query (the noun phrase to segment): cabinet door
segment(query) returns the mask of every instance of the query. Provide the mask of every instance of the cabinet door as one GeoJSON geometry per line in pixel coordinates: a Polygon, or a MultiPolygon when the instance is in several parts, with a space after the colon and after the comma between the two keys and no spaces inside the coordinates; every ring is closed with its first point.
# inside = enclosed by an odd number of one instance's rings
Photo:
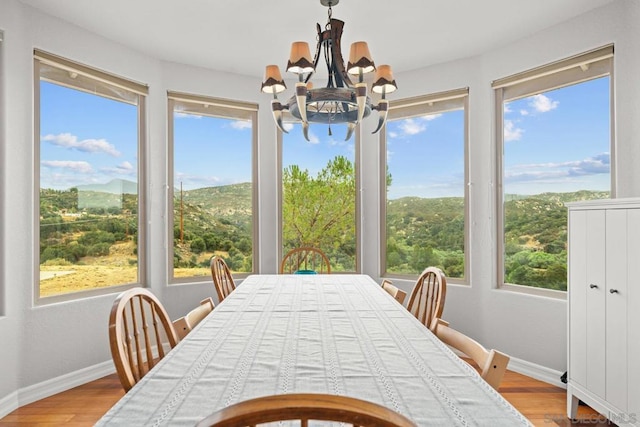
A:
{"type": "Polygon", "coordinates": [[[606,400],[623,412],[627,411],[627,304],[628,264],[640,262],[640,259],[631,259],[629,251],[629,243],[640,236],[633,236],[628,234],[628,209],[613,209],[606,212],[606,290],[605,294],[606,304],[606,400]]]}
{"type": "Polygon", "coordinates": [[[627,411],[630,417],[633,416],[636,423],[640,426],[640,209],[628,210],[628,255],[629,261],[627,266],[628,270],[627,295],[627,332],[628,354],[627,358],[628,374],[628,404],[627,411]]]}
{"type": "Polygon", "coordinates": [[[570,381],[586,387],[587,383],[587,335],[586,321],[587,317],[586,300],[588,287],[587,278],[587,211],[579,210],[569,212],[569,240],[568,244],[569,252],[569,282],[568,286],[569,308],[569,347],[568,351],[569,357],[569,366],[568,373],[570,381]]]}
{"type": "Polygon", "coordinates": [[[587,249],[586,264],[587,278],[586,301],[586,327],[587,387],[591,392],[604,399],[606,395],[605,369],[606,355],[605,297],[606,289],[605,290],[606,281],[605,268],[606,252],[605,210],[587,210],[587,224],[586,244],[587,249]]]}

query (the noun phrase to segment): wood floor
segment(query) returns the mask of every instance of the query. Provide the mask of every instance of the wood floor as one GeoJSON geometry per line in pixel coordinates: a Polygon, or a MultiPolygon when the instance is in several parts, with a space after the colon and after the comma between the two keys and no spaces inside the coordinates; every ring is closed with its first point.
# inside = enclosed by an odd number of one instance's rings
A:
{"type": "MultiPolygon", "coordinates": [[[[17,426],[39,426],[46,427],[62,425],[69,426],[92,426],[124,393],[117,376],[114,374],[50,397],[19,408],[0,420],[0,427],[17,426]]],[[[552,427],[557,426],[603,426],[608,425],[602,417],[586,406],[579,407],[579,417],[583,422],[572,422],[566,418],[566,394],[565,390],[507,370],[499,392],[536,426],[552,427]]]]}

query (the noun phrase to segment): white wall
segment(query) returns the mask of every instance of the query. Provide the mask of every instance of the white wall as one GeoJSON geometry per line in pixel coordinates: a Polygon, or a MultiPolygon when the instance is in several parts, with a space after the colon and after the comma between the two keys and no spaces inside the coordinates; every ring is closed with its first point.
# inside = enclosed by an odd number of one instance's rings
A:
{"type": "MultiPolygon", "coordinates": [[[[147,103],[147,137],[146,155],[147,221],[149,231],[146,237],[148,282],[153,291],[161,297],[172,317],[178,317],[214,291],[211,283],[167,287],[167,140],[166,135],[167,89],[239,100],[257,102],[261,97],[255,79],[162,62],[41,13],[14,0],[0,1],[0,27],[5,33],[4,56],[2,105],[7,105],[4,126],[7,144],[2,145],[2,247],[2,293],[4,304],[0,306],[0,339],[10,345],[0,347],[0,415],[57,389],[59,383],[69,385],[113,371],[108,342],[107,325],[113,294],[54,304],[33,306],[33,284],[37,277],[34,268],[34,224],[30,212],[36,213],[34,173],[38,165],[34,164],[33,119],[33,49],[37,48],[150,85],[147,103]]],[[[263,182],[275,182],[275,133],[263,108],[259,114],[260,149],[268,164],[258,169],[263,182]]],[[[275,258],[269,244],[274,242],[275,205],[268,203],[261,210],[261,220],[269,225],[261,227],[260,242],[265,242],[267,249],[262,247],[261,270],[275,272],[275,258]]],[[[268,201],[274,200],[275,188],[261,188],[268,201]]]]}
{"type": "MultiPolygon", "coordinates": [[[[490,85],[493,80],[587,51],[611,43],[615,43],[616,173],[617,197],[640,196],[640,147],[638,143],[640,127],[640,85],[636,82],[640,67],[640,2],[633,0],[616,2],[534,35],[477,57],[396,75],[400,88],[393,97],[415,96],[468,86],[470,94],[470,173],[469,177],[471,218],[470,259],[471,263],[470,286],[449,286],[444,314],[447,320],[488,346],[498,348],[516,358],[560,372],[566,371],[566,301],[496,289],[497,281],[495,223],[495,165],[493,95],[490,85]]],[[[394,281],[406,290],[411,289],[413,283],[394,281]]],[[[363,247],[374,247],[375,237],[367,234],[370,242],[363,247]]],[[[363,145],[375,145],[375,140],[370,138],[363,145]]],[[[371,269],[364,272],[375,276],[378,271],[371,269]]],[[[376,209],[372,202],[367,209],[376,209]]]]}
{"type": "MultiPolygon", "coordinates": [[[[0,341],[10,344],[0,346],[0,416],[17,406],[57,390],[54,382],[67,379],[66,385],[83,378],[90,379],[112,369],[107,336],[107,318],[114,294],[45,306],[33,307],[34,259],[33,252],[34,228],[30,214],[34,212],[34,157],[32,100],[33,92],[32,48],[36,47],[149,85],[147,163],[149,282],[174,318],[214,291],[210,283],[167,286],[167,193],[166,90],[172,90],[259,103],[259,156],[260,272],[271,273],[277,271],[277,154],[275,132],[270,113],[269,99],[258,92],[259,82],[251,78],[162,62],[35,11],[14,0],[0,1],[0,27],[4,32],[1,104],[5,117],[0,133],[4,130],[5,142],[0,148],[1,230],[0,290],[4,303],[0,305],[0,341]]],[[[469,86],[470,90],[470,153],[471,259],[470,286],[449,286],[445,316],[460,328],[487,345],[497,347],[515,357],[561,372],[566,367],[566,302],[494,289],[496,284],[493,98],[490,81],[609,43],[615,42],[617,168],[618,196],[640,196],[639,157],[640,86],[635,81],[640,72],[640,1],[620,0],[563,24],[484,55],[396,75],[400,88],[393,97],[406,97],[469,86]]],[[[363,128],[360,152],[362,163],[362,271],[377,278],[379,271],[379,156],[377,136],[369,135],[374,125],[370,119],[363,128]]],[[[408,291],[413,283],[398,281],[408,291]]]]}
{"type": "MultiPolygon", "coordinates": [[[[19,191],[6,185],[7,178],[18,172],[20,166],[8,161],[14,152],[24,151],[20,142],[27,139],[26,127],[11,127],[7,124],[14,121],[23,122],[29,118],[27,104],[11,106],[11,100],[19,98],[21,93],[19,89],[8,82],[18,82],[29,78],[20,75],[19,71],[9,65],[12,59],[29,53],[22,53],[20,40],[24,37],[21,11],[9,3],[4,2],[0,4],[0,27],[4,32],[4,41],[0,47],[0,117],[7,118],[0,120],[0,212],[0,241],[4,243],[0,246],[0,339],[4,344],[0,346],[0,416],[17,404],[17,391],[20,386],[18,372],[20,324],[23,309],[17,302],[19,294],[16,286],[9,287],[7,283],[25,283],[25,272],[19,272],[13,277],[9,274],[8,267],[10,260],[7,246],[4,242],[10,242],[20,238],[15,228],[21,227],[25,229],[30,226],[27,218],[15,218],[7,213],[9,205],[18,210],[28,209],[29,203],[20,195],[19,191]],[[15,44],[10,42],[15,36],[15,44]],[[15,225],[12,221],[18,221],[15,225]]],[[[15,248],[19,251],[25,248],[15,248]]]]}

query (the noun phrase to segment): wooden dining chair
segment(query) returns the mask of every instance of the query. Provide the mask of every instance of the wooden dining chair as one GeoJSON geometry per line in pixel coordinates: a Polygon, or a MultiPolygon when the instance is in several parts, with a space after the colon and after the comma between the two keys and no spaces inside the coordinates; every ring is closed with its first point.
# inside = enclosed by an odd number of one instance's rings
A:
{"type": "Polygon", "coordinates": [[[407,294],[405,291],[401,290],[394,285],[393,285],[391,281],[387,279],[384,279],[381,285],[384,290],[388,293],[401,304],[403,304],[407,294]]]}
{"type": "Polygon", "coordinates": [[[173,321],[174,329],[178,338],[181,340],[201,321],[210,313],[212,312],[215,306],[212,298],[209,297],[201,301],[199,305],[184,316],[173,321]]]}
{"type": "Polygon", "coordinates": [[[226,263],[222,257],[218,256],[213,256],[210,264],[213,281],[216,289],[219,302],[222,302],[235,288],[235,283],[231,273],[226,263]]]}
{"type": "Polygon", "coordinates": [[[330,274],[331,270],[330,262],[327,256],[319,249],[312,247],[302,247],[292,249],[283,257],[280,268],[280,274],[330,274]]]}
{"type": "Polygon", "coordinates": [[[492,387],[497,390],[499,387],[506,370],[510,358],[505,354],[494,349],[488,350],[479,343],[466,335],[450,327],[449,323],[439,318],[434,318],[430,328],[441,341],[470,357],[476,363],[480,369],[481,377],[492,387]]]}
{"type": "Polygon", "coordinates": [[[355,426],[402,427],[417,426],[413,422],[404,416],[383,406],[370,402],[350,397],[325,394],[283,394],[261,397],[241,402],[222,409],[212,414],[199,422],[197,427],[226,427],[255,426],[259,424],[281,421],[299,420],[301,426],[306,427],[310,420],[340,422],[355,426]]]}
{"type": "Polygon", "coordinates": [[[111,352],[118,376],[125,392],[129,391],[157,362],[165,356],[165,352],[173,348],[179,342],[170,319],[162,304],[153,293],[143,288],[133,288],[119,294],[112,306],[109,321],[109,336],[111,352]],[[169,349],[164,349],[168,342],[169,349]]]}
{"type": "Polygon", "coordinates": [[[428,267],[420,275],[411,293],[407,309],[422,323],[429,328],[434,318],[441,317],[444,307],[446,292],[446,278],[442,270],[436,267],[428,267]]]}

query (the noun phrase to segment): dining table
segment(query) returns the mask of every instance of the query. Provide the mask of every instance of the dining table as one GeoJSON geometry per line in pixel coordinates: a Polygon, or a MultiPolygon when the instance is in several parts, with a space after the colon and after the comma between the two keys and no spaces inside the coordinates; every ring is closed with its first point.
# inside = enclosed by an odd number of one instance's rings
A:
{"type": "Polygon", "coordinates": [[[452,351],[369,276],[360,274],[277,275],[258,274],[249,276],[98,421],[97,426],[192,426],[215,411],[244,400],[269,395],[292,393],[324,393],[349,396],[381,404],[408,417],[420,426],[531,426],[530,422],[494,389],[483,380],[474,368],[452,351]]]}

